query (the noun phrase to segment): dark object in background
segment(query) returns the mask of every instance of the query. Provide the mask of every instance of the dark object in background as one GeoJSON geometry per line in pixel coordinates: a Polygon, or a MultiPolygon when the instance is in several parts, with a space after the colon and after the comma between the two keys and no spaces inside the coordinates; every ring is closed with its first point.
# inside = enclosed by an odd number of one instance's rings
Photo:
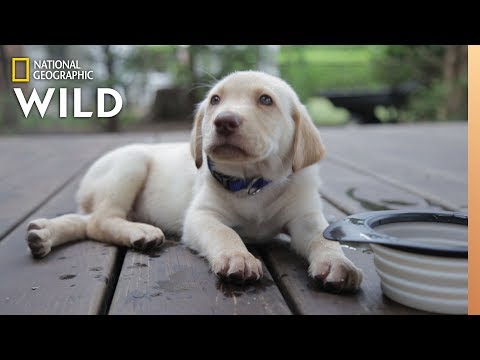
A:
{"type": "Polygon", "coordinates": [[[418,85],[412,81],[398,86],[374,91],[370,90],[333,91],[317,93],[317,96],[328,98],[335,106],[345,108],[351,112],[353,119],[362,124],[377,124],[382,122],[376,116],[374,111],[376,106],[392,106],[396,108],[401,108],[407,103],[408,97],[411,93],[417,89],[418,85]]]}
{"type": "Polygon", "coordinates": [[[174,88],[161,89],[156,92],[155,99],[149,115],[149,120],[153,122],[159,122],[181,120],[186,120],[187,118],[191,118],[195,108],[195,104],[192,93],[189,89],[176,87],[174,88]]]}

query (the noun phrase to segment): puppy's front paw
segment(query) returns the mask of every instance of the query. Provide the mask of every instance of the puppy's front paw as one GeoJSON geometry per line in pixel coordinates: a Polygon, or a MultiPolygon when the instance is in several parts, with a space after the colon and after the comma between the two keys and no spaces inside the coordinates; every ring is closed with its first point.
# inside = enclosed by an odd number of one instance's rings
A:
{"type": "Polygon", "coordinates": [[[26,240],[33,256],[39,258],[46,256],[51,250],[53,233],[48,219],[39,219],[32,221],[28,224],[26,240]]]}
{"type": "Polygon", "coordinates": [[[321,283],[324,289],[330,292],[338,293],[343,292],[353,292],[359,289],[363,276],[362,271],[353,264],[345,255],[334,252],[327,251],[310,264],[309,271],[310,276],[321,283]]]}
{"type": "Polygon", "coordinates": [[[149,250],[153,248],[158,247],[165,241],[165,237],[161,229],[154,226],[148,224],[138,223],[134,223],[131,228],[129,236],[130,242],[132,247],[138,250],[145,251],[149,250]]]}
{"type": "Polygon", "coordinates": [[[214,273],[218,276],[229,280],[241,282],[260,279],[263,275],[263,270],[261,261],[255,258],[252,254],[247,251],[229,251],[221,253],[221,254],[213,259],[211,266],[214,273]]]}

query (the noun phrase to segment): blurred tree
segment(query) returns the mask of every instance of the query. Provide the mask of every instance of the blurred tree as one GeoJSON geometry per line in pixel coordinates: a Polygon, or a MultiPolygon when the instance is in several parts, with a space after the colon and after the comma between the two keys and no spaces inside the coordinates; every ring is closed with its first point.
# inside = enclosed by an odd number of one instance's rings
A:
{"type": "Polygon", "coordinates": [[[413,80],[419,83],[420,87],[411,97],[405,112],[401,114],[404,120],[440,120],[467,119],[467,75],[467,46],[459,45],[389,45],[391,46],[376,46],[374,59],[376,75],[382,81],[392,85],[397,85],[403,82],[413,80]]]}
{"type": "Polygon", "coordinates": [[[9,85],[8,77],[9,71],[9,59],[6,54],[5,45],[0,45],[0,106],[2,121],[1,125],[6,128],[10,128],[14,126],[16,122],[16,116],[15,109],[13,105],[11,93],[11,88],[9,85]]]}
{"type": "MultiPolygon", "coordinates": [[[[102,47],[104,58],[104,63],[106,68],[107,74],[107,82],[106,80],[107,87],[113,88],[116,82],[115,69],[114,63],[115,59],[114,60],[114,55],[111,50],[111,45],[102,45],[102,47]]],[[[115,132],[119,130],[119,126],[118,115],[116,115],[106,119],[105,126],[105,130],[109,132],[115,132]]],[[[109,96],[109,100],[106,103],[111,105],[112,108],[112,100],[109,96]]]]}
{"type": "Polygon", "coordinates": [[[130,52],[124,57],[122,67],[123,70],[121,83],[125,90],[126,96],[129,100],[131,105],[136,103],[141,106],[134,107],[139,111],[132,111],[133,106],[129,106],[129,114],[135,113],[135,117],[140,118],[144,121],[160,121],[167,120],[187,115],[188,116],[193,109],[193,105],[187,105],[179,99],[185,100],[188,97],[187,90],[179,88],[171,89],[167,89],[163,88],[174,75],[175,65],[178,61],[176,51],[176,46],[168,45],[146,45],[132,47],[130,52]],[[147,93],[153,95],[153,100],[151,104],[151,108],[147,111],[143,110],[146,105],[145,98],[142,94],[147,93]],[[141,101],[142,105],[139,104],[139,96],[143,97],[141,101]],[[134,87],[138,93],[130,92],[134,87]]]}
{"type": "MultiPolygon", "coordinates": [[[[173,74],[174,88],[170,89],[161,89],[157,91],[149,118],[155,121],[161,121],[167,119],[181,119],[193,115],[194,104],[202,100],[206,92],[218,79],[234,71],[254,69],[258,69],[259,61],[261,57],[260,46],[256,45],[183,45],[168,48],[162,45],[162,56],[156,58],[155,62],[145,62],[145,67],[154,70],[166,69],[169,73],[173,74]]],[[[160,53],[160,46],[157,50],[150,47],[142,50],[143,54],[156,52],[160,53]]],[[[137,56],[141,58],[141,52],[137,56]]]]}
{"type": "Polygon", "coordinates": [[[45,45],[47,53],[49,54],[49,58],[52,59],[56,59],[63,60],[67,59],[68,53],[68,45],[45,45]]]}
{"type": "Polygon", "coordinates": [[[148,46],[143,45],[139,46],[135,46],[133,49],[125,59],[125,68],[133,71],[142,72],[147,72],[151,71],[164,72],[168,71],[168,64],[176,61],[175,56],[175,46],[168,45],[166,46],[148,46]]]}
{"type": "MultiPolygon", "coordinates": [[[[23,50],[22,46],[0,45],[0,128],[4,128],[8,130],[14,130],[18,124],[18,116],[15,97],[12,89],[13,87],[10,79],[11,71],[10,73],[11,59],[13,57],[23,57],[23,50]]],[[[16,83],[16,87],[27,89],[29,86],[25,83],[16,83]]]]}
{"type": "Polygon", "coordinates": [[[447,119],[461,116],[463,120],[467,118],[468,79],[468,47],[461,45],[447,45],[443,59],[443,79],[446,90],[446,102],[440,108],[440,116],[447,119]]]}
{"type": "Polygon", "coordinates": [[[121,69],[121,76],[118,80],[119,84],[123,87],[126,99],[130,104],[127,108],[132,109],[137,108],[140,101],[139,95],[151,90],[147,86],[151,79],[152,74],[159,73],[166,74],[169,70],[169,64],[176,63],[175,46],[169,45],[142,45],[140,46],[132,46],[127,53],[122,56],[117,55],[116,62],[121,69]]]}
{"type": "Polygon", "coordinates": [[[191,87],[196,102],[200,101],[209,87],[219,79],[234,71],[258,69],[260,57],[260,45],[194,45],[190,46],[177,48],[177,57],[178,61],[174,63],[172,69],[175,76],[176,84],[191,87]]]}

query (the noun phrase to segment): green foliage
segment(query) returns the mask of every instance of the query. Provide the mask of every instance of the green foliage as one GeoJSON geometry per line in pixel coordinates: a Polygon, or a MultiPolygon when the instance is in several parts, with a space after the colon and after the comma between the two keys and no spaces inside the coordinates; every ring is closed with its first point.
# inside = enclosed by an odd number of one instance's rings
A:
{"type": "Polygon", "coordinates": [[[183,48],[177,48],[177,57],[183,61],[175,61],[170,64],[169,71],[174,74],[176,82],[178,85],[196,89],[195,96],[199,100],[204,94],[209,86],[217,80],[235,71],[258,69],[260,45],[194,45],[183,48]]]}
{"type": "Polygon", "coordinates": [[[280,51],[279,62],[280,74],[299,94],[300,98],[304,101],[320,92],[335,89],[344,89],[361,88],[374,89],[382,86],[375,77],[371,60],[372,54],[372,47],[366,46],[326,45],[310,45],[306,46],[283,46],[280,51]]]}
{"type": "Polygon", "coordinates": [[[259,45],[194,45],[186,47],[176,47],[176,61],[170,63],[168,69],[174,76],[175,81],[178,86],[190,88],[195,101],[197,102],[201,100],[209,87],[219,79],[234,71],[256,69],[259,61],[259,45]]]}
{"type": "Polygon", "coordinates": [[[163,72],[167,71],[170,64],[175,62],[176,46],[170,45],[164,45],[150,46],[142,45],[134,48],[134,51],[125,59],[124,64],[126,71],[141,72],[154,71],[163,72]]]}
{"type": "Polygon", "coordinates": [[[350,115],[348,111],[344,109],[335,107],[328,99],[320,97],[311,97],[305,104],[311,116],[313,121],[318,125],[339,125],[347,123],[349,119],[350,115]]]}
{"type": "Polygon", "coordinates": [[[467,68],[458,64],[466,59],[457,54],[456,68],[450,71],[456,71],[456,77],[448,83],[445,78],[446,64],[446,55],[447,47],[442,45],[391,45],[374,47],[372,62],[375,70],[374,74],[378,81],[395,86],[407,81],[415,81],[420,87],[412,94],[406,107],[398,112],[400,121],[437,120],[458,120],[467,118],[467,68]],[[459,99],[457,104],[450,106],[446,105],[454,96],[459,99]]]}
{"type": "Polygon", "coordinates": [[[435,79],[442,75],[443,58],[445,51],[445,47],[440,45],[390,45],[386,46],[378,46],[372,49],[372,62],[375,76],[380,81],[390,85],[397,85],[403,82],[414,80],[422,84],[429,85],[435,79]]]}
{"type": "MultiPolygon", "coordinates": [[[[457,64],[455,79],[447,84],[445,78],[445,59],[447,47],[442,45],[383,45],[367,46],[357,45],[353,46],[341,45],[309,46],[283,46],[280,52],[279,61],[280,75],[292,85],[304,102],[324,91],[336,90],[365,89],[374,90],[389,86],[395,86],[408,82],[415,82],[419,85],[417,90],[412,93],[406,106],[402,109],[386,108],[375,109],[378,117],[384,122],[396,118],[402,121],[457,119],[466,119],[467,115],[466,93],[467,89],[467,76],[466,69],[457,64]],[[457,103],[451,106],[447,105],[453,95],[458,98],[457,103]]],[[[463,61],[460,57],[456,61],[463,61]]]]}
{"type": "Polygon", "coordinates": [[[440,118],[439,117],[438,110],[439,106],[445,99],[447,95],[445,87],[442,81],[437,79],[430,83],[430,86],[423,86],[413,94],[407,107],[401,114],[401,118],[405,121],[428,120],[432,121],[439,120],[445,120],[440,118]]]}
{"type": "Polygon", "coordinates": [[[375,114],[380,121],[386,123],[390,122],[394,120],[397,120],[399,116],[399,110],[392,106],[388,107],[383,106],[379,105],[381,106],[376,106],[374,110],[375,114]]]}
{"type": "MultiPolygon", "coordinates": [[[[128,95],[142,93],[138,88],[148,89],[149,75],[153,72],[171,73],[176,85],[190,89],[195,101],[199,101],[211,85],[224,76],[234,71],[259,69],[260,62],[277,63],[280,76],[292,85],[308,108],[316,124],[342,124],[348,121],[349,115],[346,110],[334,107],[327,99],[319,97],[319,93],[335,90],[364,89],[373,90],[414,81],[420,86],[410,97],[408,104],[403,109],[376,107],[375,114],[384,122],[396,119],[403,121],[467,119],[467,88],[466,53],[456,48],[454,65],[448,70],[447,52],[454,48],[441,45],[320,45],[288,45],[279,47],[278,58],[272,60],[271,53],[264,53],[267,48],[257,45],[199,45],[185,46],[163,45],[142,45],[129,48],[111,47],[114,65],[109,77],[97,78],[93,81],[56,82],[55,87],[115,87],[126,95],[124,108],[119,115],[120,126],[137,126],[145,110],[136,99],[128,95]]],[[[87,128],[101,129],[106,119],[90,119],[56,118],[47,116],[43,119],[33,114],[27,119],[19,112],[19,127],[25,130],[69,129],[82,131],[87,128]]],[[[75,48],[79,57],[84,56],[85,67],[94,66],[106,67],[108,54],[97,47],[92,52],[90,48],[75,48]]],[[[51,58],[70,58],[72,48],[62,45],[51,45],[46,47],[51,58]]],[[[0,97],[0,108],[5,109],[7,99],[0,97]]],[[[0,126],[5,123],[5,111],[0,116],[0,126]]],[[[88,96],[86,106],[90,106],[94,99],[88,96]]],[[[18,111],[16,102],[13,110],[18,111]]],[[[2,131],[8,131],[4,125],[2,131]]]]}
{"type": "MultiPolygon", "coordinates": [[[[259,59],[259,53],[260,45],[226,45],[224,46],[211,46],[203,54],[204,58],[200,59],[205,63],[205,67],[211,71],[213,76],[220,78],[234,71],[256,69],[259,59]],[[223,60],[218,64],[216,69],[212,66],[216,58],[223,60]]],[[[203,75],[208,77],[208,74],[203,75]]]]}

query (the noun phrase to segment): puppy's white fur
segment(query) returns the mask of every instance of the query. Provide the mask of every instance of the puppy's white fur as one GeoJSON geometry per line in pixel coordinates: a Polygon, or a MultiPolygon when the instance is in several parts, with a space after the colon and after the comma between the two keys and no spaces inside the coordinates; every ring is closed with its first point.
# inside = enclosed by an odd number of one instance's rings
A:
{"type": "Polygon", "coordinates": [[[328,224],[323,215],[318,190],[320,185],[317,164],[325,153],[320,137],[307,112],[290,86],[280,79],[263,73],[250,71],[233,73],[214,86],[199,107],[195,119],[190,143],[169,143],[153,145],[137,144],[123,147],[107,153],[92,165],[82,180],[77,196],[80,210],[86,215],[71,214],[52,219],[38,219],[29,224],[27,240],[33,254],[38,257],[46,256],[53,247],[66,242],[88,237],[95,240],[144,249],[160,245],[164,239],[163,231],[182,235],[182,241],[208,259],[212,269],[217,275],[245,280],[261,278],[262,265],[247,249],[244,242],[267,240],[284,231],[290,234],[292,247],[310,262],[309,273],[329,288],[337,291],[358,289],[362,279],[362,273],[343,253],[338,243],[325,240],[321,234],[328,224]],[[212,176],[207,166],[207,155],[211,158],[217,171],[233,176],[247,178],[260,176],[273,182],[254,195],[248,195],[245,190],[231,192],[223,188],[212,176]],[[228,137],[219,135],[215,130],[214,120],[225,111],[236,113],[241,121],[240,126],[228,137]],[[259,100],[262,95],[268,95],[273,101],[273,105],[265,105],[259,100]],[[210,102],[214,95],[220,97],[218,103],[210,102]]]}

